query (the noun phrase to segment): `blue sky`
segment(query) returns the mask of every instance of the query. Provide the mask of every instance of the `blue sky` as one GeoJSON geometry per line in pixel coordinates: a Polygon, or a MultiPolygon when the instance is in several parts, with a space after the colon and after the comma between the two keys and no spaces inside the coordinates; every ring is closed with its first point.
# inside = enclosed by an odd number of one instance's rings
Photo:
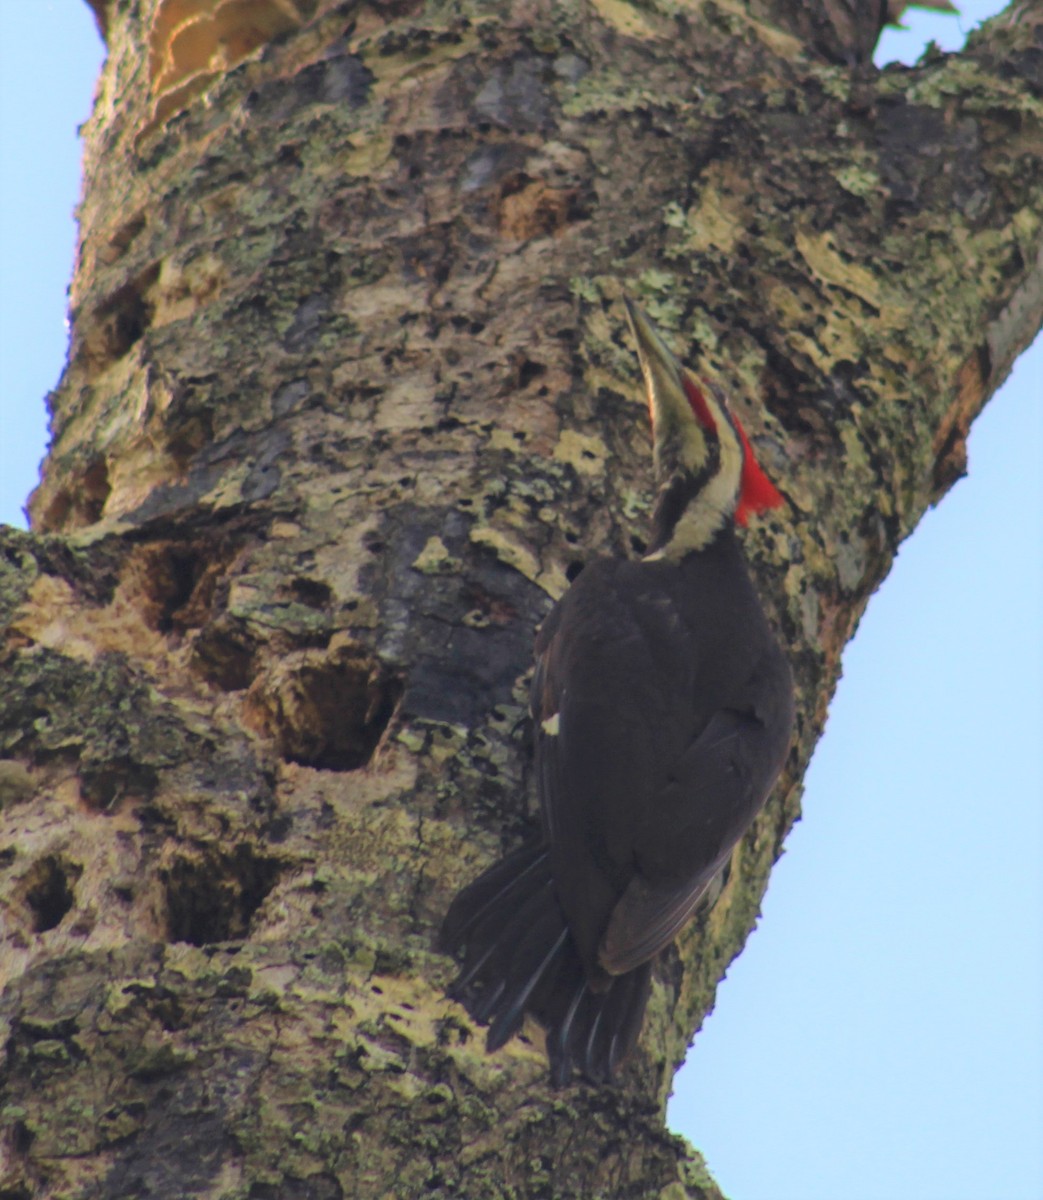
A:
{"type": "MultiPolygon", "coordinates": [[[[1043,602],[1043,345],[1039,340],[973,429],[969,474],[921,524],[877,595],[844,659],[845,673],[807,779],[803,815],[774,874],[759,927],[718,993],[718,1003],[678,1079],[670,1122],[702,1149],[731,1200],[1040,1200],[1043,1193],[1043,602]]],[[[0,520],[25,526],[21,510],[46,443],[43,396],[59,377],[65,351],[65,296],[75,238],[70,215],[80,189],[76,124],[86,118],[101,54],[89,9],[75,0],[1,1],[0,19],[0,520]]],[[[1001,3],[964,1],[962,20],[910,12],[908,35],[887,34],[881,58],[915,59],[927,36],[954,50],[975,22],[1001,9],[1001,3]]]]}

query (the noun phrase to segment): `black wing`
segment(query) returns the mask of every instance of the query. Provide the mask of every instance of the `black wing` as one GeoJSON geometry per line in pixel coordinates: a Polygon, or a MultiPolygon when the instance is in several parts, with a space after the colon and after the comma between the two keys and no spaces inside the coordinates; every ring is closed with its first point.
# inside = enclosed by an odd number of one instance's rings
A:
{"type": "Polygon", "coordinates": [[[670,564],[656,564],[645,588],[640,581],[654,564],[609,561],[588,566],[547,622],[537,643],[538,662],[532,690],[539,792],[557,892],[590,980],[631,971],[667,946],[690,917],[713,878],[763,802],[780,767],[789,741],[792,687],[788,668],[770,633],[751,588],[725,589],[720,578],[697,590],[670,564]],[[699,596],[731,595],[735,611],[713,612],[699,596]]]}

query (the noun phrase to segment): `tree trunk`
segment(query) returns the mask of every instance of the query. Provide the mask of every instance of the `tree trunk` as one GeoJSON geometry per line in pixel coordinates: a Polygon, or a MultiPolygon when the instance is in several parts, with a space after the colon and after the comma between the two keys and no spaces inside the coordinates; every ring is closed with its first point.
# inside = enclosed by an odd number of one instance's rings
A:
{"type": "Polygon", "coordinates": [[[844,645],[903,539],[963,471],[967,427],[1043,321],[1043,9],[1020,2],[975,35],[964,53],[878,72],[862,60],[875,35],[829,0],[817,22],[791,0],[550,3],[288,0],[130,0],[97,5],[110,49],[89,126],[68,365],[52,402],[53,440],[27,534],[2,530],[0,764],[5,1060],[3,1197],[717,1197],[696,1153],[666,1131],[662,1116],[674,1069],[755,920],[770,869],[799,810],[799,782],[821,729],[844,645]],[[575,567],[591,555],[640,553],[652,490],[648,430],[620,298],[635,296],[692,365],[724,384],[789,506],[750,531],[745,545],[798,677],[799,728],[782,784],[736,852],[723,894],[660,964],[640,1050],[618,1089],[549,1087],[538,1028],[487,1057],[481,1031],[443,994],[454,965],[433,950],[433,934],[453,892],[534,827],[524,698],[534,632],[575,567]]]}

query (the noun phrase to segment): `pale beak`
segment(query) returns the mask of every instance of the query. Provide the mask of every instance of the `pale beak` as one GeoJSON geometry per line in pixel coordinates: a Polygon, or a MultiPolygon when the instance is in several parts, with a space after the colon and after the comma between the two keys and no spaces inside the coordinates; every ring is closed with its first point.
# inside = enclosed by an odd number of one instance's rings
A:
{"type": "Polygon", "coordinates": [[[691,420],[691,410],[682,381],[682,365],[670,350],[644,312],[629,297],[624,297],[630,327],[637,345],[639,361],[645,382],[650,416],[657,435],[680,423],[688,424],[691,420]]]}

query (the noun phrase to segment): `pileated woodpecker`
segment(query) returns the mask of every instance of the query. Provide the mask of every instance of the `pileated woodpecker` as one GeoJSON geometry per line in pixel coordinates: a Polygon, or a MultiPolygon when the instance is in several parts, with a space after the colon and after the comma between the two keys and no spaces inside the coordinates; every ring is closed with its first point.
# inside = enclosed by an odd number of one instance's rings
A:
{"type": "Polygon", "coordinates": [[[462,1001],[477,1022],[488,1023],[487,1048],[495,1051],[520,1029],[526,1011],[544,1026],[553,1082],[563,1086],[577,1069],[593,1082],[610,1081],[637,1041],[650,989],[652,962],[686,924],[765,801],[786,757],[794,719],[791,671],[761,608],[734,532],[750,513],[782,505],[782,497],[759,467],[737,418],[716,389],[705,385],[675,358],[641,310],[627,300],[653,426],[657,497],[650,550],[640,561],[601,558],[585,568],[549,615],[535,641],[536,665],[530,693],[543,837],[505,856],[456,896],[443,923],[439,945],[463,964],[450,994],[462,1001]]]}

